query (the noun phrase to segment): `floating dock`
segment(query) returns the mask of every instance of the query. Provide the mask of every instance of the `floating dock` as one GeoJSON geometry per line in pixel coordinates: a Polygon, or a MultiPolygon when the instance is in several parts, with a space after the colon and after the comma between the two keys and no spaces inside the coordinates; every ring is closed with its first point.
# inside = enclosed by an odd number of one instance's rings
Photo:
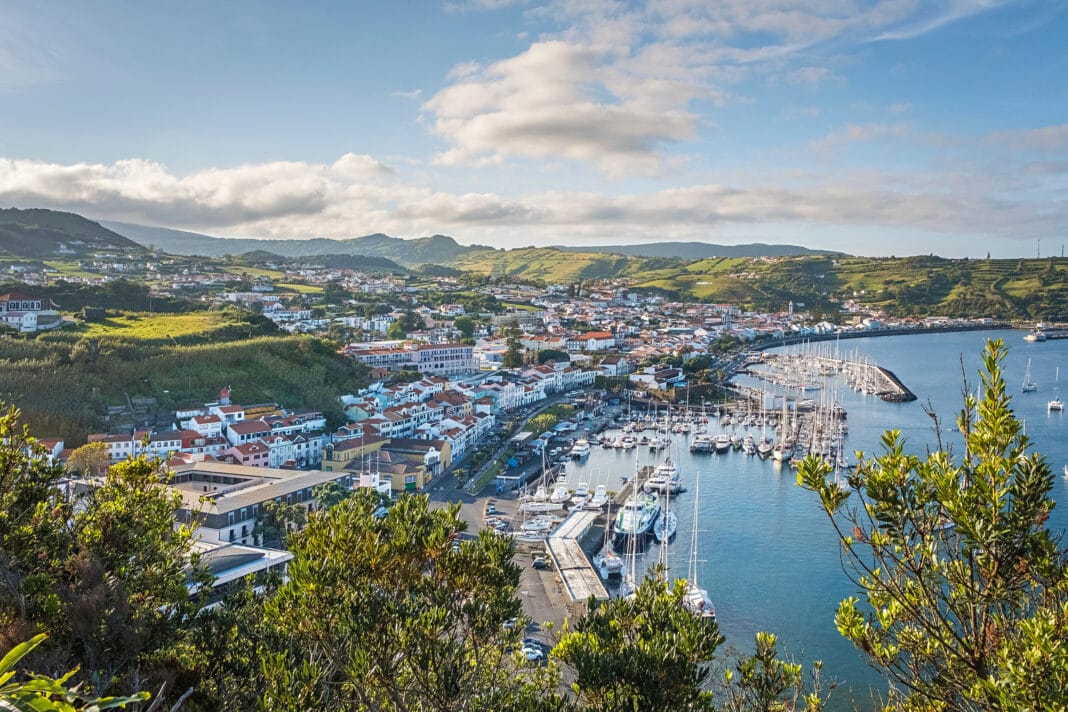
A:
{"type": "Polygon", "coordinates": [[[560,524],[547,540],[547,550],[560,577],[564,588],[572,602],[585,602],[591,597],[600,600],[605,600],[609,598],[607,591],[580,545],[579,541],[602,515],[599,511],[575,510],[560,524]]]}

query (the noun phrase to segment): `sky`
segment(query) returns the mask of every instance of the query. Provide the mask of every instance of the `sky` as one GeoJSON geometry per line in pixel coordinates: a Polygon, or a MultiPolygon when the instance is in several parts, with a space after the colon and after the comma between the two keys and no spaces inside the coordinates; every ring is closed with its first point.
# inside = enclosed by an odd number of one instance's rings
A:
{"type": "Polygon", "coordinates": [[[503,247],[622,244],[676,240],[724,243],[785,243],[873,256],[933,253],[953,257],[1060,255],[1068,235],[1068,4],[1060,0],[547,0],[474,0],[362,2],[138,2],[121,0],[32,3],[0,1],[0,205],[70,210],[91,217],[231,236],[276,238],[451,235],[462,243],[503,247]]]}

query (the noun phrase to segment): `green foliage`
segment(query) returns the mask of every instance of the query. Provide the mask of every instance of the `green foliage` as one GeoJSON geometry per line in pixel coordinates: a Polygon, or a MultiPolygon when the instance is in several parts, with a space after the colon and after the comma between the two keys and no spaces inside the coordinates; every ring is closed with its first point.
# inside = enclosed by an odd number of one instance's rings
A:
{"type": "Polygon", "coordinates": [[[265,546],[277,548],[283,547],[290,532],[298,530],[304,526],[307,520],[307,510],[300,504],[289,504],[268,499],[262,506],[253,529],[253,535],[257,543],[265,546]]]}
{"type": "Polygon", "coordinates": [[[331,509],[311,515],[307,528],[289,538],[295,559],[289,564],[289,580],[267,606],[267,619],[286,635],[287,646],[264,658],[266,685],[263,708],[281,710],[333,709],[434,710],[515,709],[519,699],[532,700],[518,657],[509,651],[520,635],[503,624],[521,613],[516,595],[520,571],[512,561],[512,540],[487,532],[453,550],[453,536],[464,528],[457,506],[432,511],[425,496],[405,496],[383,517],[374,516],[380,502],[368,493],[359,493],[331,509]]]}
{"type": "Polygon", "coordinates": [[[520,330],[517,322],[513,321],[506,329],[507,339],[507,348],[502,358],[502,366],[505,368],[520,368],[523,364],[523,354],[520,342],[520,330]]]}
{"type": "Polygon", "coordinates": [[[247,334],[237,335],[240,340],[189,346],[110,337],[72,341],[63,334],[50,334],[31,341],[5,340],[0,355],[0,398],[19,404],[28,423],[38,432],[64,437],[69,444],[77,444],[90,432],[101,430],[108,405],[125,404],[127,397],[153,397],[161,410],[211,400],[222,386],[229,384],[245,403],[276,402],[290,408],[308,407],[323,412],[332,426],[346,422],[336,395],[366,386],[368,369],[359,361],[342,357],[330,343],[307,335],[247,338],[247,334]]]}
{"type": "Polygon", "coordinates": [[[570,361],[570,357],[567,352],[553,349],[544,349],[537,352],[537,360],[538,364],[543,364],[549,361],[560,362],[566,362],[570,361]]]}
{"type": "Polygon", "coordinates": [[[566,631],[551,654],[575,670],[575,681],[571,686],[585,710],[600,711],[632,710],[637,711],[713,710],[713,696],[708,687],[714,653],[723,641],[714,619],[696,616],[684,605],[686,582],[680,579],[672,585],[650,575],[638,588],[635,597],[591,603],[591,613],[575,622],[573,630],[566,631]]]}
{"type": "Polygon", "coordinates": [[[94,712],[125,707],[129,704],[149,699],[148,693],[143,692],[127,697],[92,698],[80,694],[66,684],[77,671],[71,672],[59,678],[54,679],[44,675],[30,674],[28,680],[16,681],[16,665],[48,637],[40,634],[14,647],[0,661],[0,709],[16,711],[37,712],[94,712]]]}
{"type": "Polygon", "coordinates": [[[814,662],[812,689],[806,693],[802,665],[777,659],[776,636],[765,632],[758,632],[755,637],[755,651],[752,656],[738,662],[735,671],[726,671],[725,676],[727,701],[722,707],[723,712],[740,712],[752,710],[784,712],[788,710],[804,710],[808,712],[818,712],[823,709],[834,685],[829,686],[827,693],[823,693],[821,677],[822,662],[814,662]]]}
{"type": "Polygon", "coordinates": [[[884,435],[884,453],[876,459],[861,459],[849,482],[852,492],[826,480],[827,467],[811,458],[799,467],[798,483],[817,494],[841,540],[844,558],[868,605],[853,597],[842,601],[835,619],[839,632],[861,650],[873,666],[888,673],[899,686],[891,697],[893,703],[907,710],[994,710],[1061,709],[1068,703],[1068,651],[1064,644],[1068,615],[1068,583],[1065,554],[1045,524],[1054,503],[1049,497],[1054,477],[1041,456],[1027,452],[1030,444],[1011,409],[1001,368],[1006,349],[1000,341],[991,341],[984,352],[983,397],[967,396],[956,423],[965,439],[965,451],[959,461],[941,448],[922,459],[905,453],[897,431],[884,435]]]}
{"type": "Polygon", "coordinates": [[[73,678],[94,694],[126,694],[176,678],[187,667],[180,652],[197,605],[189,600],[186,581],[207,581],[191,551],[191,528],[174,524],[173,512],[180,496],[165,487],[166,479],[157,462],[138,457],[111,467],[103,480],[83,492],[76,489],[67,494],[58,486],[63,469],[47,463],[40,448],[17,422],[17,412],[9,411],[0,418],[0,574],[0,645],[11,644],[39,631],[49,631],[48,642],[34,651],[34,659],[51,670],[76,668],[73,678]]]}
{"type": "Polygon", "coordinates": [[[459,316],[454,321],[454,326],[464,338],[472,338],[474,334],[475,326],[474,320],[468,316],[459,316]]]}

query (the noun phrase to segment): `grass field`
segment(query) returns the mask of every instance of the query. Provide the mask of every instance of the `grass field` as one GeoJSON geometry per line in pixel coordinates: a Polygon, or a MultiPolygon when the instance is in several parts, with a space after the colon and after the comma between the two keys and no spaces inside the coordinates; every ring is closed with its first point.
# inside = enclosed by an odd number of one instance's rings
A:
{"type": "Polygon", "coordinates": [[[320,294],[324,291],[323,287],[297,283],[276,283],[276,288],[283,290],[287,290],[303,294],[320,294]]]}
{"type": "Polygon", "coordinates": [[[77,327],[77,334],[90,338],[97,338],[110,336],[149,341],[165,341],[186,336],[204,334],[223,324],[218,315],[207,312],[195,312],[187,314],[126,313],[118,316],[111,317],[99,322],[89,322],[77,327]]]}

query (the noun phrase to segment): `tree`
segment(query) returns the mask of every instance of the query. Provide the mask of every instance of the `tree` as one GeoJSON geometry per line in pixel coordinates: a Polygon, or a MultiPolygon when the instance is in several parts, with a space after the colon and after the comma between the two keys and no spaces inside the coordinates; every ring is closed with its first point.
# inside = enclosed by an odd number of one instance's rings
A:
{"type": "Polygon", "coordinates": [[[554,349],[544,349],[537,352],[537,364],[543,364],[549,361],[560,362],[566,362],[570,361],[570,357],[567,352],[554,349]]]}
{"type": "Polygon", "coordinates": [[[100,442],[91,442],[73,450],[67,461],[67,470],[93,476],[102,475],[107,469],[110,463],[110,452],[106,443],[100,442]]]}
{"type": "Polygon", "coordinates": [[[20,681],[15,678],[17,664],[25,658],[48,637],[44,634],[40,634],[27,641],[15,646],[0,659],[0,710],[32,710],[36,712],[94,712],[125,707],[129,704],[149,699],[148,693],[143,692],[127,697],[117,697],[97,698],[79,693],[76,687],[69,687],[67,683],[75,673],[75,670],[57,679],[37,674],[30,674],[28,680],[20,681]]]}
{"type": "Polygon", "coordinates": [[[289,504],[268,499],[262,506],[253,529],[253,535],[257,542],[265,546],[281,546],[285,544],[287,536],[290,532],[301,528],[306,524],[307,510],[300,504],[289,504]]]}
{"type": "Polygon", "coordinates": [[[710,663],[723,640],[715,620],[694,615],[684,604],[686,581],[678,580],[673,585],[649,575],[638,588],[635,596],[591,603],[590,613],[577,621],[573,629],[563,635],[551,654],[575,670],[575,680],[572,686],[584,709],[593,712],[623,710],[672,712],[676,710],[714,710],[713,696],[708,687],[712,670],[710,663]]]}
{"type": "Polygon", "coordinates": [[[181,496],[165,488],[166,476],[158,462],[139,457],[111,467],[100,485],[86,493],[65,492],[59,485],[64,469],[48,462],[42,449],[17,422],[17,410],[0,416],[0,582],[0,646],[28,639],[35,631],[49,630],[49,640],[36,646],[32,657],[50,671],[78,668],[75,676],[88,694],[128,694],[182,677],[188,665],[182,654],[185,633],[197,609],[189,599],[186,582],[208,580],[191,553],[191,530],[186,525],[175,526],[173,512],[181,496]]]}
{"type": "Polygon", "coordinates": [[[523,355],[521,349],[520,338],[520,330],[517,322],[513,320],[507,329],[507,349],[502,358],[502,366],[505,368],[520,368],[523,364],[523,355]]]}
{"type": "Polygon", "coordinates": [[[475,322],[471,317],[465,316],[459,316],[454,321],[454,326],[460,333],[463,338],[473,338],[475,327],[475,322]]]}
{"type": "Polygon", "coordinates": [[[427,496],[403,496],[385,516],[375,516],[379,501],[369,493],[360,492],[329,510],[313,513],[305,530],[290,536],[294,558],[288,569],[288,580],[267,606],[267,619],[283,633],[288,645],[266,657],[264,708],[284,710],[335,709],[415,710],[534,709],[539,696],[553,697],[551,684],[538,683],[545,671],[523,672],[518,656],[510,651],[518,642],[519,630],[503,624],[521,613],[516,595],[520,570],[512,561],[514,546],[511,539],[486,532],[454,549],[453,538],[466,527],[458,515],[459,505],[431,510],[427,496]]]}
{"type": "Polygon", "coordinates": [[[835,620],[840,633],[861,650],[871,665],[888,674],[898,687],[891,691],[891,703],[908,710],[995,710],[1062,709],[1068,702],[1068,585],[1065,556],[1045,523],[1054,504],[1049,497],[1054,477],[1040,455],[1026,452],[1030,444],[1010,407],[1001,365],[1006,350],[1000,340],[989,342],[984,350],[983,398],[967,395],[957,423],[964,439],[964,453],[957,459],[941,446],[923,459],[905,453],[899,432],[891,431],[883,436],[883,455],[859,461],[847,489],[827,479],[829,467],[810,457],[799,468],[798,483],[817,494],[840,539],[847,570],[868,599],[865,608],[855,596],[841,602],[835,620]]]}

